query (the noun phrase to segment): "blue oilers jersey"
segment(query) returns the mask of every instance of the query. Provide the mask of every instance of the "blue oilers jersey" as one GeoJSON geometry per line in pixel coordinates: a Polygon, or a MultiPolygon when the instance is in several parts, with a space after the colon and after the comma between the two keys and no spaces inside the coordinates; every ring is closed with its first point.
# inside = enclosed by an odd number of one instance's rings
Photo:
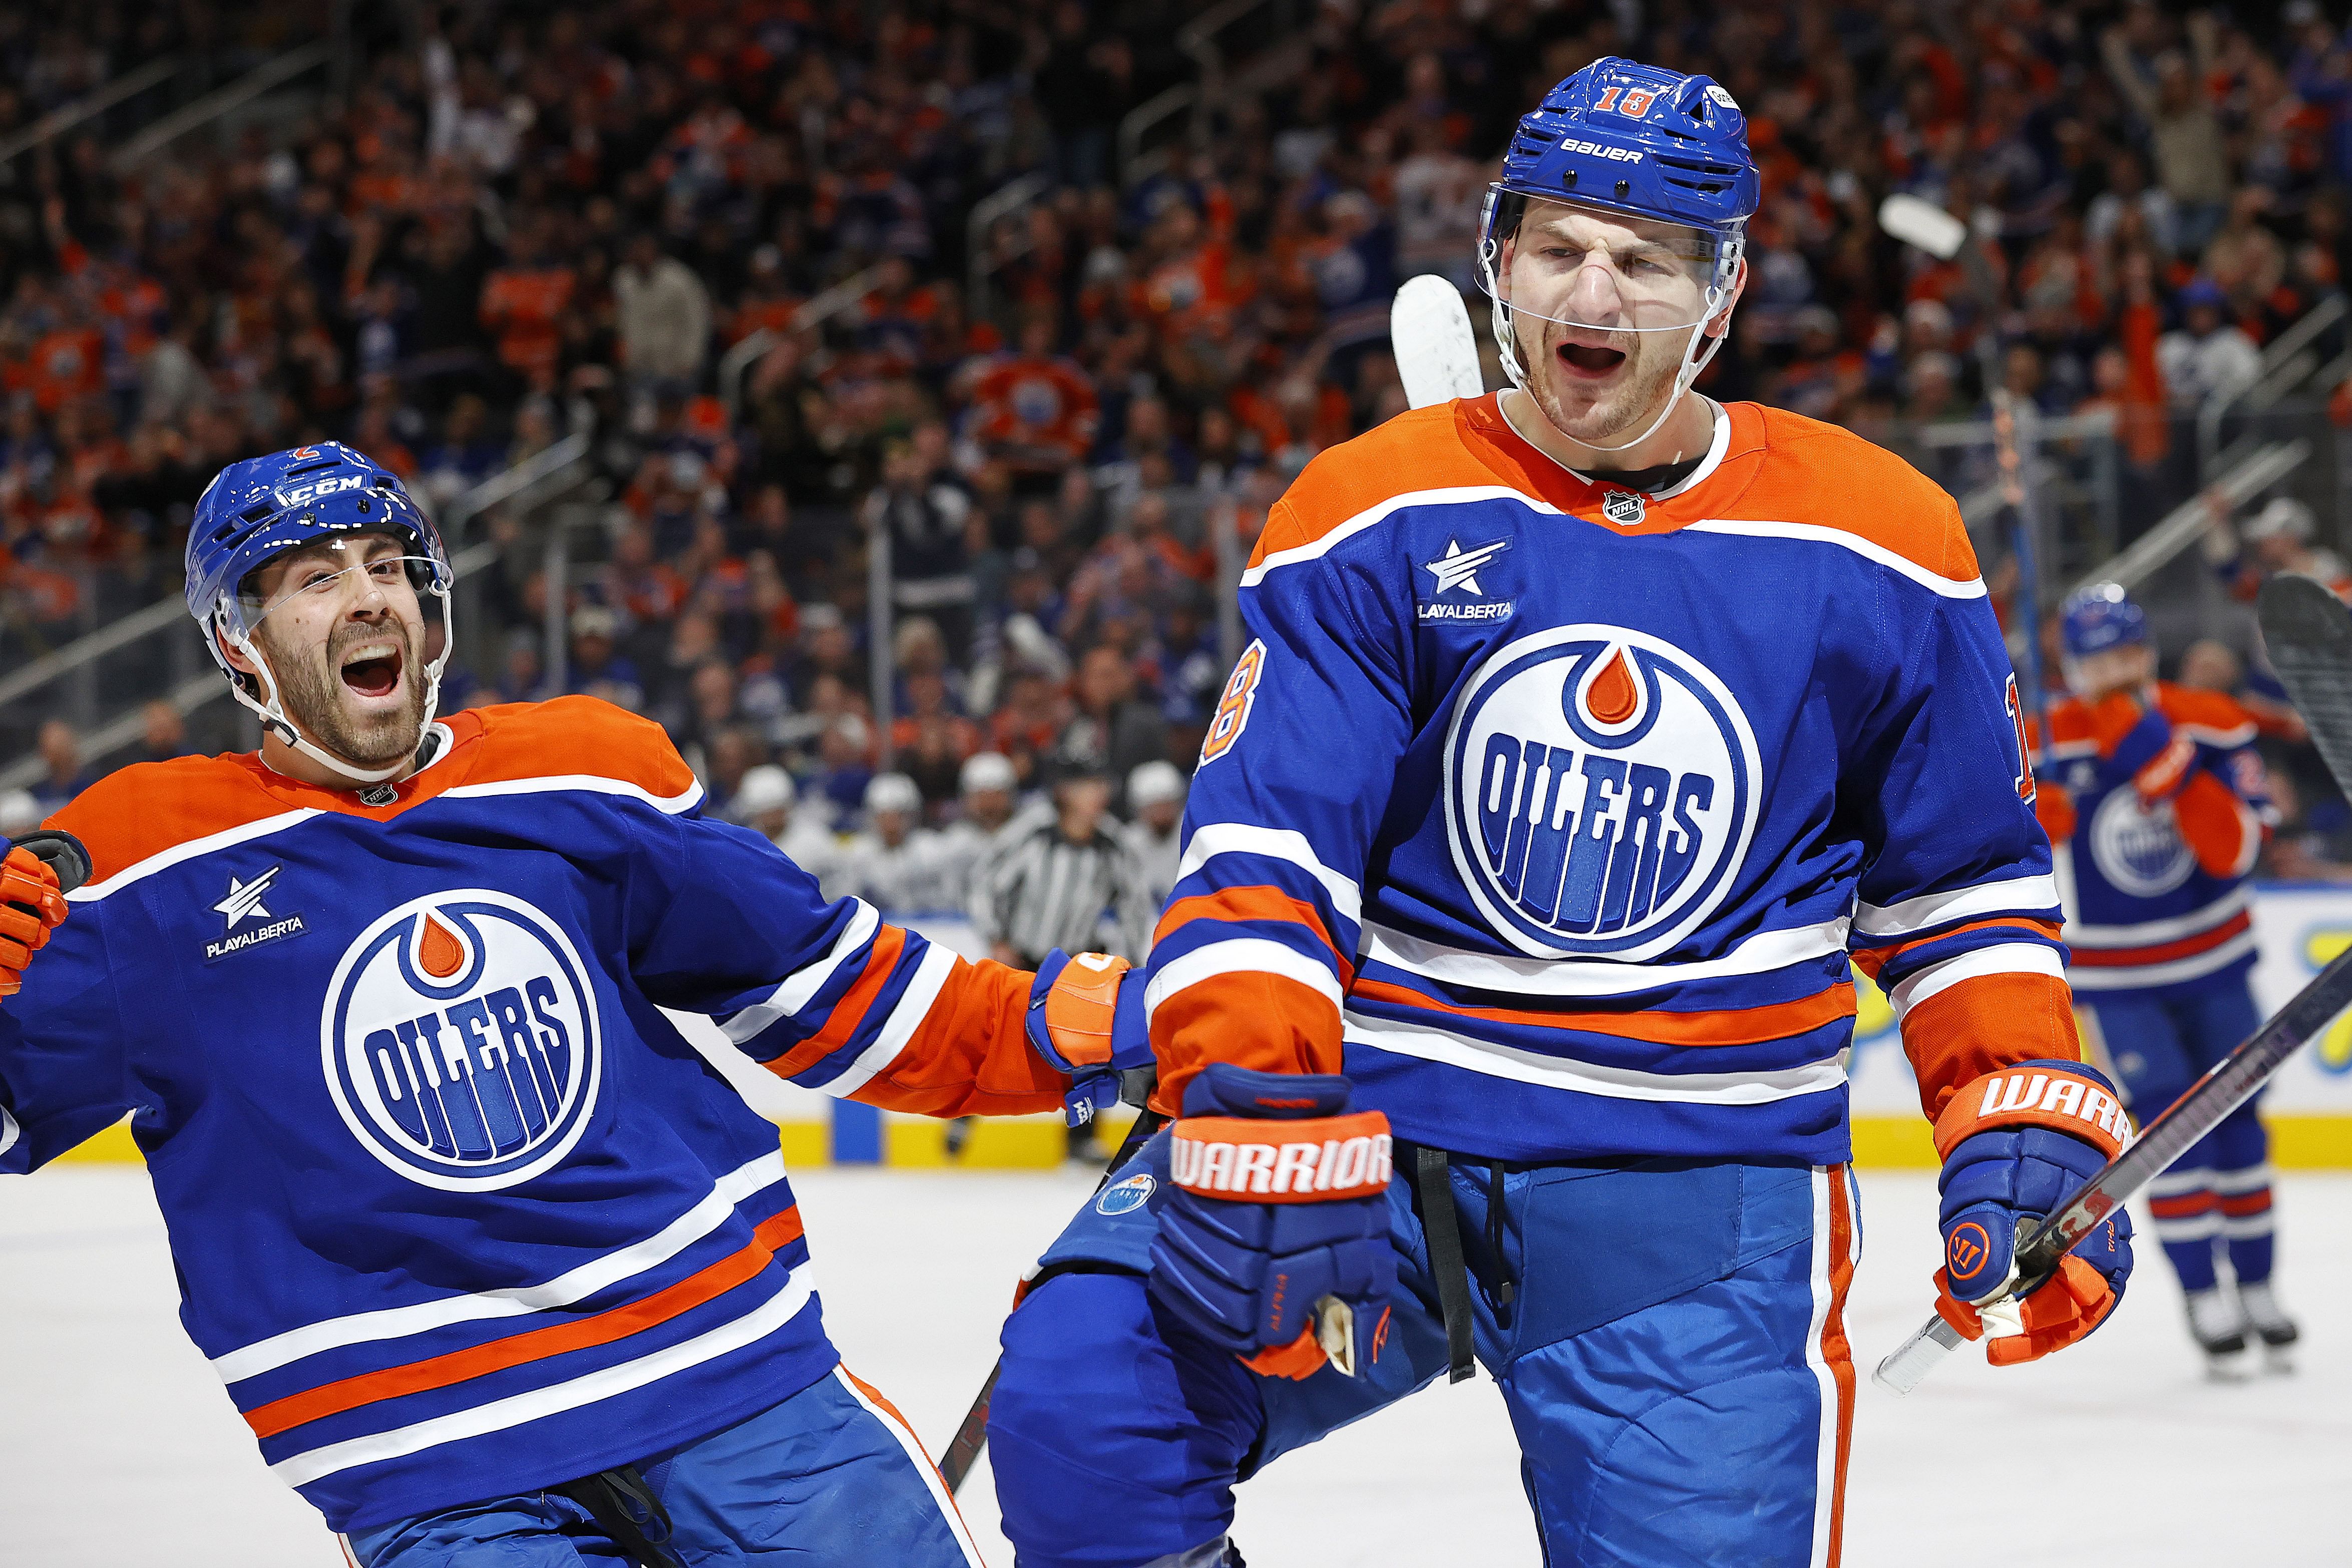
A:
{"type": "Polygon", "coordinates": [[[220,1375],[272,1468],[347,1531],[478,1499],[552,1486],[726,1427],[810,1385],[835,1363],[778,1139],[661,1011],[705,1013],[737,1047],[795,1082],[905,1110],[1031,1112],[1059,1105],[1062,1084],[1022,1034],[1030,976],[937,949],[855,900],[832,901],[762,837],[703,816],[699,788],[658,728],[588,698],[453,715],[436,759],[380,807],[279,776],[248,755],[126,769],[93,787],[56,820],[89,843],[97,868],[0,1015],[0,1173],[31,1170],[130,1110],[170,1233],[189,1334],[220,1375]]]}
{"type": "Polygon", "coordinates": [[[1220,700],[1188,803],[1181,872],[1151,950],[1148,999],[1167,1104],[1210,1058],[1286,1071],[1345,1070],[1405,1139],[1524,1161],[1654,1155],[1841,1161],[1848,1156],[1845,1060],[1856,1005],[1849,956],[1889,989],[1931,1117],[1961,1083],[2010,1059],[2079,1054],[2065,998],[2049,847],[2033,816],[2014,683],[1969,546],[1950,500],[1895,458],[1836,428],[1748,405],[1717,411],[1713,447],[1690,479],[1655,496],[1589,484],[1522,440],[1489,397],[1409,413],[1316,459],[1273,510],[1242,588],[1249,645],[1220,700]]]}
{"type": "Polygon", "coordinates": [[[2251,712],[2224,694],[2159,682],[2149,694],[2109,699],[2095,708],[2071,698],[2049,713],[2052,742],[2045,787],[2060,815],[2051,825],[2065,906],[2071,982],[2077,992],[2161,991],[2193,988],[2246,973],[2256,958],[2248,885],[2266,828],[2276,822],[2251,712]]]}

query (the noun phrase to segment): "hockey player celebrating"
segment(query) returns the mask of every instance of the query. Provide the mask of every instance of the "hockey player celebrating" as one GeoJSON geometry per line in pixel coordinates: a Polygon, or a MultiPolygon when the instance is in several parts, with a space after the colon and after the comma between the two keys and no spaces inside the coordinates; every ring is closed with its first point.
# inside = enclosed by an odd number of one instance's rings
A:
{"type": "MultiPolygon", "coordinates": [[[[2052,760],[2038,807],[2072,890],[2065,932],[2073,988],[2089,1008],[2133,1113],[2144,1121],[2162,1110],[2261,1025],[2247,977],[2256,957],[2246,886],[2267,826],[2274,823],[2252,714],[2228,696],[2158,681],[2144,615],[2116,584],[2084,588],[2063,606],[2063,672],[2074,696],[2051,711],[2052,760]]],[[[2272,1290],[2273,1219],[2266,1133],[2251,1100],[2152,1184],[2149,1201],[2157,1235],[2184,1289],[2189,1329],[2217,1375],[2242,1369],[2250,1332],[2278,1358],[2298,1337],[2272,1290]],[[2231,1279],[2220,1277],[2216,1255],[2226,1253],[2231,1279]]]]}
{"type": "Polygon", "coordinates": [[[1006,1328],[990,1429],[1003,1521],[1025,1566],[1226,1564],[1235,1479],[1437,1377],[1486,1363],[1510,1405],[1547,1561],[1650,1565],[1835,1563],[1855,1382],[1843,1310],[1857,1245],[1843,1063],[1856,1006],[1849,954],[1889,990],[1944,1160],[1942,1310],[2006,1364],[2085,1336],[2112,1311],[2130,1266],[2127,1220],[2103,1224],[2043,1289],[2005,1308],[2017,1229],[2106,1163],[2126,1129],[2110,1086],[2078,1058],[2048,846],[2033,818],[2014,682],[1953,501],[1895,457],[1838,429],[1757,405],[1718,406],[1689,389],[1729,325],[1759,185],[1734,99],[1709,79],[1603,58],[1560,83],[1520,125],[1488,197],[1479,258],[1510,391],[1407,413],[1312,461],[1272,511],[1241,589],[1249,642],[1213,715],[1189,800],[1180,877],[1151,947],[1147,1002],[1170,1128],[1063,1233],[1006,1328]]]}
{"type": "Polygon", "coordinates": [[[602,1563],[978,1563],[970,1539],[914,1438],[884,1398],[843,1370],[823,1328],[801,1220],[771,1125],[751,1112],[661,1009],[707,1014],[734,1047],[791,1081],[890,1108],[940,1115],[1032,1111],[1102,1092],[1122,962],[1052,954],[1038,975],[965,962],[849,900],[835,903],[759,834],[705,817],[698,785],[657,727],[590,698],[461,712],[436,721],[451,575],[440,538],[393,475],[350,447],[324,443],[231,465],[199,500],[187,545],[187,601],[237,695],[268,727],[261,752],[131,767],[90,788],[52,823],[87,843],[95,872],[67,901],[27,852],[8,856],[0,914],[0,966],[24,977],[0,1016],[0,1173],[33,1170],[130,1110],[169,1228],[188,1331],[224,1381],[273,1470],[323,1511],[363,1568],[602,1563]]]}

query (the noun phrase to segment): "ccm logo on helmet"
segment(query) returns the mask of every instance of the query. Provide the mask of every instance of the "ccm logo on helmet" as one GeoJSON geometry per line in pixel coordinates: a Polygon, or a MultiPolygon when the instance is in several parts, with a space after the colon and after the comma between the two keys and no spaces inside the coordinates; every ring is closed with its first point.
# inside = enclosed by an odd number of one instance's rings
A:
{"type": "Polygon", "coordinates": [[[1561,142],[1560,150],[1600,157],[1605,160],[1637,163],[1643,160],[1643,154],[1639,151],[1570,138],[1561,142]]]}
{"type": "Polygon", "coordinates": [[[281,508],[296,507],[325,495],[345,490],[362,489],[365,483],[365,475],[352,475],[342,477],[330,477],[310,484],[274,492],[274,498],[281,508]]]}

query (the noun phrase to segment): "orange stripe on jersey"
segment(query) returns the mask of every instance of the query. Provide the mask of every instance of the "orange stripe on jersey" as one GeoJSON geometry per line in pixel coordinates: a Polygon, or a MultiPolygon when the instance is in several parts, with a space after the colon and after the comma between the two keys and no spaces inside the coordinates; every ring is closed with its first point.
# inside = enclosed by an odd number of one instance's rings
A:
{"type": "Polygon", "coordinates": [[[919,1024],[893,1061],[851,1094],[853,1100],[897,1111],[936,1116],[1023,1114],[1059,1109],[1066,1081],[1028,1042],[1024,1021],[1033,975],[988,960],[977,963],[959,959],[919,1024]]]}
{"type": "Polygon", "coordinates": [[[1161,1075],[1150,1104],[1164,1114],[1178,1115],[1189,1079],[1211,1061],[1226,1061],[1253,1069],[1296,1074],[1338,1073],[1342,1069],[1339,1010],[1329,996],[1298,981],[1261,971],[1234,971],[1207,977],[1160,1001],[1152,1013],[1151,1032],[1161,1075]],[[1249,1021],[1246,1034],[1233,1026],[1236,1018],[1249,1021]]]}
{"type": "Polygon", "coordinates": [[[2251,856],[2260,843],[2260,824],[2233,791],[2212,773],[2200,772],[2191,776],[2173,798],[2176,825],[2207,874],[2217,879],[2231,879],[2250,868],[2251,856]]]}
{"type": "Polygon", "coordinates": [[[1828,1167],[1829,1243],[1828,1247],[1830,1298],[1820,1341],[1822,1358],[1832,1373],[1837,1401],[1835,1447],[1825,1568],[1838,1568],[1842,1561],[1842,1541],[1847,1476],[1852,1446],[1857,1378],[1843,1314],[1854,1272],[1853,1224],[1846,1166],[1828,1167]]]}
{"type": "MultiPolygon", "coordinates": [[[[575,696],[469,710],[479,718],[480,740],[470,759],[454,753],[451,761],[465,763],[462,778],[452,778],[448,784],[479,784],[570,774],[602,776],[633,784],[659,798],[676,797],[692,788],[696,779],[660,725],[599,699],[575,696]]],[[[420,784],[439,769],[419,775],[420,784]]],[[[457,752],[467,750],[461,735],[457,752]]]]}
{"type": "Polygon", "coordinates": [[[2060,938],[2060,927],[2053,922],[2022,916],[2005,916],[1968,922],[1922,937],[1908,937],[1883,948],[1859,948],[1851,954],[1855,966],[1874,982],[1887,963],[1912,947],[1938,942],[1973,932],[1995,931],[2030,932],[2056,942],[2060,938]]]}
{"type": "Polygon", "coordinates": [[[1264,886],[1229,887],[1176,900],[1168,906],[1153,933],[1155,943],[1191,921],[1255,921],[1300,924],[1312,931],[1339,962],[1343,983],[1353,974],[1353,966],[1347,956],[1339,953],[1315,907],[1276,889],[1264,886]]]}
{"type": "Polygon", "coordinates": [[[868,959],[857,980],[835,1005],[822,1028],[782,1056],[766,1064],[770,1071],[787,1079],[845,1044],[864,1019],[876,997],[887,983],[905,948],[906,933],[901,928],[883,923],[870,946],[868,959]]]}
{"type": "Polygon", "coordinates": [[[2126,948],[2073,948],[2072,963],[2088,968],[2139,966],[2191,956],[2222,944],[2251,928],[2251,911],[2243,910],[2205,931],[2168,942],[2126,948]]]}
{"type": "Polygon", "coordinates": [[[1809,998],[1746,1009],[1681,1013],[1653,1010],[1628,1012],[1545,1012],[1454,1005],[1392,983],[1360,979],[1350,991],[1353,996],[1508,1025],[1564,1029],[1652,1043],[1696,1047],[1755,1044],[1786,1038],[1857,1015],[1856,996],[1851,982],[1840,982],[1809,998]]]}
{"type": "Polygon", "coordinates": [[[2150,1197],[2149,1203],[2150,1212],[2155,1218],[2161,1220],[2187,1218],[2210,1211],[2217,1201],[2210,1191],[2199,1191],[2177,1195],[2150,1197]]]}
{"type": "Polygon", "coordinates": [[[755,1226],[751,1244],[645,1299],[573,1321],[562,1322],[440,1356],[327,1384],[246,1411],[245,1418],[258,1438],[268,1438],[299,1426],[376,1402],[448,1386],[554,1355],[610,1343],[665,1322],[709,1301],[760,1274],[779,1249],[803,1235],[796,1205],[755,1226]]]}
{"type": "Polygon", "coordinates": [[[2268,1212],[2273,1206],[2273,1198],[2269,1188],[2265,1186],[2245,1193],[2221,1195],[2219,1200],[2220,1211],[2227,1217],[2235,1218],[2247,1217],[2268,1212]]]}
{"type": "Polygon", "coordinates": [[[1901,1026],[1904,1045],[1918,1082],[1923,1110],[1932,1123],[1954,1094],[1969,1082],[2013,1063],[2032,1059],[2082,1060],[2082,1052],[2069,990],[2063,978],[2034,973],[2005,973],[1971,977],[1957,982],[1909,1008],[1901,1026]]]}

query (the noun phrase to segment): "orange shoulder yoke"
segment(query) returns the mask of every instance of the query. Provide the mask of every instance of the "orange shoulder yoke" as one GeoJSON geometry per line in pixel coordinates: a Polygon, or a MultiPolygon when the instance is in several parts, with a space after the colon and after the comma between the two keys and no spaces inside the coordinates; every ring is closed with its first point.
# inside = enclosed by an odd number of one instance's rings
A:
{"type": "Polygon", "coordinates": [[[249,754],[226,753],[213,757],[186,757],[124,767],[98,780],[49,818],[46,826],[73,833],[89,850],[93,863],[89,883],[99,883],[168,850],[296,809],[261,786],[257,761],[249,754]]]}
{"type": "Polygon", "coordinates": [[[573,775],[604,777],[633,784],[661,799],[677,796],[694,786],[696,780],[661,725],[597,698],[568,695],[542,702],[500,705],[470,710],[479,723],[479,739],[460,783],[473,784],[573,775]]]}
{"type": "Polygon", "coordinates": [[[1968,584],[1981,574],[1954,500],[1903,458],[1851,431],[1781,409],[1758,406],[1753,411],[1760,418],[1767,451],[1755,477],[1723,515],[1729,521],[1784,521],[1826,528],[1858,537],[1943,578],[1968,584]]]}
{"type": "Polygon", "coordinates": [[[2229,694],[2160,681],[2158,689],[2158,707],[2174,725],[2189,724],[2222,732],[2252,728],[2256,722],[2252,713],[2229,694]]]}
{"type": "Polygon", "coordinates": [[[1358,516],[1400,496],[1416,491],[1462,487],[1516,485],[1517,479],[1487,466],[1464,444],[1456,409],[1493,403],[1491,395],[1483,398],[1432,405],[1402,414],[1313,458],[1271,510],[1250,564],[1259,564],[1268,555],[1315,542],[1358,516]]]}

